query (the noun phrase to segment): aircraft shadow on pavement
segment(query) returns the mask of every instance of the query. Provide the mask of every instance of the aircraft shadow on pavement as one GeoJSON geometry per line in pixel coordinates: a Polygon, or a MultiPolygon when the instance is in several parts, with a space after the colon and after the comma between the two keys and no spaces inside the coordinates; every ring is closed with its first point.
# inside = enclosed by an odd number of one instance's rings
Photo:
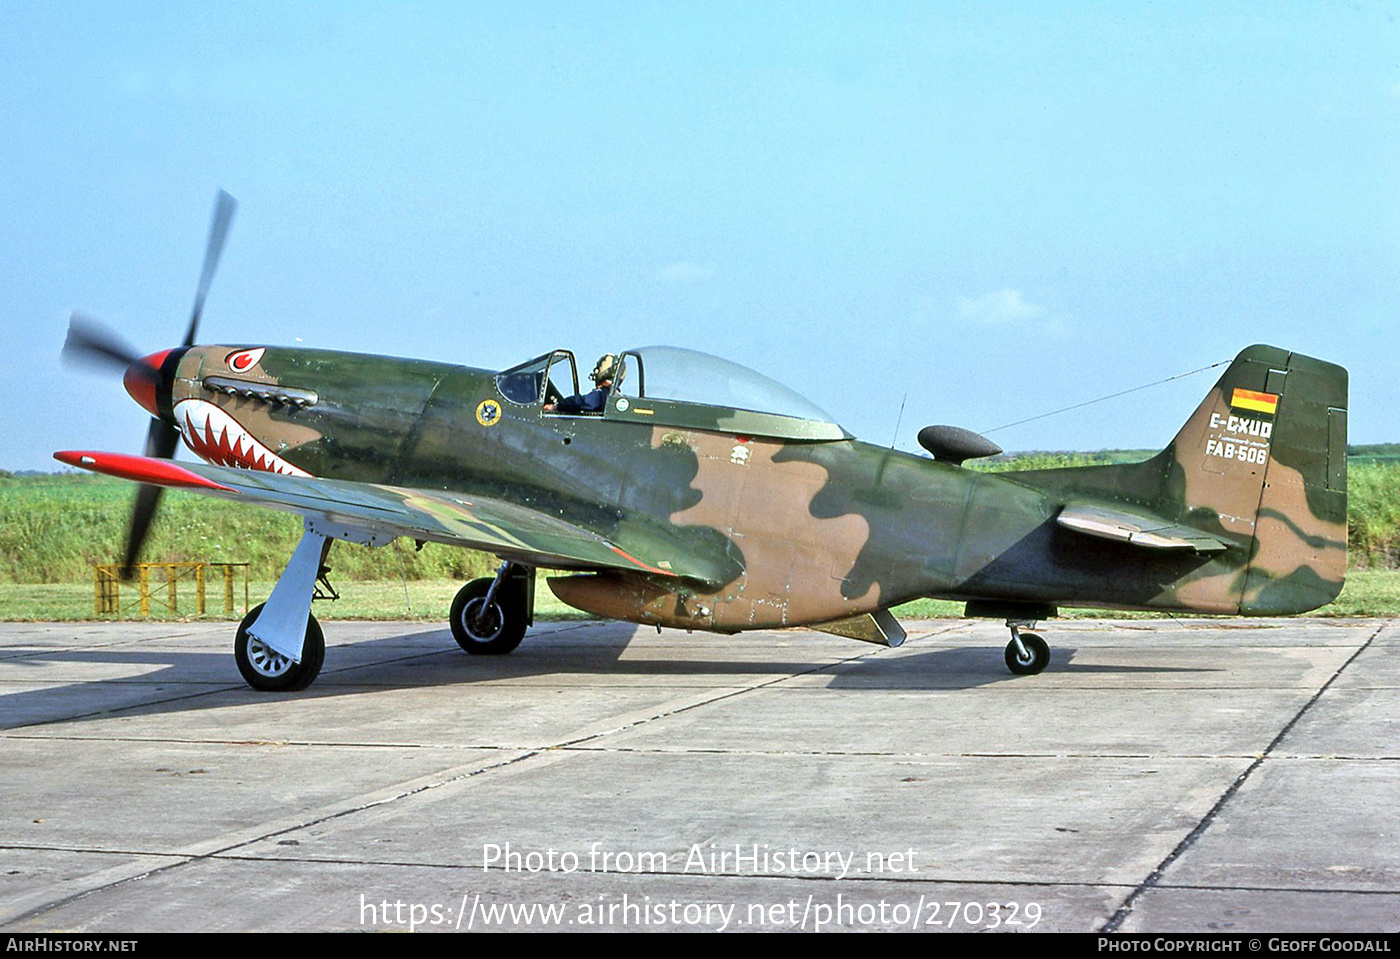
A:
{"type": "MultiPolygon", "coordinates": [[[[158,715],[247,704],[330,698],[384,690],[458,686],[560,675],[610,676],[620,680],[714,676],[718,685],[732,685],[734,677],[828,677],[827,690],[970,690],[1013,682],[1034,688],[1038,677],[1015,677],[1005,670],[1000,646],[916,648],[917,638],[893,655],[859,655],[855,643],[849,656],[792,660],[767,637],[744,647],[741,658],[700,658],[691,646],[683,657],[668,654],[664,633],[652,650],[646,649],[651,630],[617,623],[582,635],[566,629],[533,638],[509,656],[470,656],[458,649],[447,630],[438,628],[397,636],[328,645],[321,678],[307,690],[291,693],[260,693],[245,686],[228,651],[103,646],[97,649],[10,646],[0,667],[0,729],[89,720],[97,717],[158,715]],[[70,676],[69,666],[102,666],[126,667],[110,677],[51,682],[50,668],[70,676]],[[4,689],[22,683],[41,683],[41,688],[4,689]],[[638,655],[623,658],[629,647],[638,655]]],[[[1046,676],[1164,674],[1218,672],[1211,668],[1074,663],[1076,647],[1055,646],[1046,676]]]]}

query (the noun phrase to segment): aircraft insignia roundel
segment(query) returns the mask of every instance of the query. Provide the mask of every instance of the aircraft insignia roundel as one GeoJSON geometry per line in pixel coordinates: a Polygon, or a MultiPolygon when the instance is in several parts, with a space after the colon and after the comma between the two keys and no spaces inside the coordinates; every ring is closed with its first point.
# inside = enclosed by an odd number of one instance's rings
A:
{"type": "Polygon", "coordinates": [[[483,426],[493,426],[498,422],[501,416],[501,407],[495,400],[488,399],[483,401],[476,407],[476,420],[483,426]]]}

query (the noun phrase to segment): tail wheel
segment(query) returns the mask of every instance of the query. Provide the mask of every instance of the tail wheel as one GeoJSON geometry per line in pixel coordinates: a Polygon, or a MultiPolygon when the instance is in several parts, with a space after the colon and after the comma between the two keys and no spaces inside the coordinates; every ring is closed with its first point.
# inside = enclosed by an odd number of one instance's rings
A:
{"type": "Polygon", "coordinates": [[[248,613],[239,625],[235,642],[235,659],[241,674],[250,687],[260,691],[297,691],[305,689],[316,679],[323,665],[325,649],[323,633],[315,617],[309,615],[303,645],[301,662],[297,663],[274,650],[262,641],[248,634],[248,629],[260,614],[265,604],[260,604],[248,613]]]}
{"type": "Polygon", "coordinates": [[[1040,673],[1048,666],[1050,659],[1050,649],[1045,640],[1035,633],[1027,632],[1019,632],[1019,638],[1025,649],[1024,656],[1018,648],[1014,638],[1005,648],[1005,662],[1011,672],[1018,675],[1034,675],[1040,673]]]}
{"type": "Polygon", "coordinates": [[[499,588],[488,606],[486,598],[493,582],[492,578],[482,578],[467,583],[457,594],[452,604],[449,621],[454,637],[463,650],[474,655],[503,655],[512,652],[522,641],[527,627],[525,604],[518,588],[499,588]]]}

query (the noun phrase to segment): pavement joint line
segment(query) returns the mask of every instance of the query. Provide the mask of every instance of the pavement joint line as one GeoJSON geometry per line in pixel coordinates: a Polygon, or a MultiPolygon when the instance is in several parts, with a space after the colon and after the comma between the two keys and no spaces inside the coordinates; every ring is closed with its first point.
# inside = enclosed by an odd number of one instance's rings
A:
{"type": "MultiPolygon", "coordinates": [[[[218,693],[239,690],[241,685],[228,684],[208,689],[171,696],[159,699],[153,699],[128,705],[106,708],[27,723],[23,725],[9,728],[15,730],[40,727],[98,717],[109,717],[129,710],[146,709],[156,706],[214,695],[218,693]]],[[[107,684],[100,680],[96,683],[107,684]]]]}
{"type": "MultiPolygon", "coordinates": [[[[860,882],[897,883],[915,885],[941,885],[1055,888],[1125,889],[1132,887],[1130,882],[1058,881],[1019,879],[975,880],[932,877],[912,877],[905,874],[869,874],[838,876],[821,874],[785,873],[743,873],[724,871],[699,873],[647,870],[640,870],[623,873],[580,869],[572,875],[644,877],[703,881],[712,879],[733,880],[830,882],[848,884],[860,882]]],[[[363,859],[343,859],[287,856],[283,857],[244,855],[218,855],[212,857],[224,862],[264,862],[277,864],[382,866],[404,868],[420,868],[454,871],[505,873],[503,869],[484,870],[479,864],[363,859]]]]}
{"type": "Polygon", "coordinates": [[[158,851],[147,851],[124,849],[108,849],[79,846],[23,844],[17,843],[0,844],[0,851],[58,852],[80,854],[181,859],[188,859],[190,854],[158,851]]]}
{"type": "Polygon", "coordinates": [[[152,680],[146,675],[131,677],[115,677],[81,681],[58,681],[46,679],[8,679],[0,680],[0,689],[12,686],[21,687],[88,686],[97,685],[120,686],[153,686],[179,688],[196,688],[208,691],[236,688],[227,681],[168,679],[152,680]]]}
{"type": "MultiPolygon", "coordinates": [[[[21,844],[0,844],[0,851],[47,852],[179,860],[189,862],[202,858],[233,862],[265,862],[269,863],[336,866],[351,865],[475,872],[482,869],[477,864],[366,858],[349,859],[308,856],[272,856],[215,852],[198,858],[186,853],[136,849],[107,849],[78,846],[21,844]]],[[[726,872],[697,874],[668,871],[643,870],[626,874],[659,878],[698,878],[762,879],[855,882],[889,882],[986,887],[992,886],[1064,888],[1126,889],[1135,887],[1132,883],[1117,881],[1010,879],[966,879],[954,877],[864,874],[841,878],[825,875],[753,874],[726,872]]],[[[1305,886],[1228,884],[1161,883],[1155,888],[1160,891],[1193,892],[1250,892],[1329,896],[1394,896],[1400,893],[1400,886],[1390,889],[1355,887],[1316,888],[1305,886]]],[[[613,872],[579,870],[580,874],[616,876],[613,872]]]]}
{"type": "Polygon", "coordinates": [[[196,854],[175,852],[162,854],[176,860],[167,864],[73,893],[68,896],[40,905],[7,920],[7,924],[24,922],[37,916],[99,893],[192,864],[213,859],[238,858],[225,855],[234,850],[371,809],[390,804],[417,794],[523,761],[539,753],[532,751],[524,755],[475,769],[402,791],[395,795],[363,802],[352,807],[268,831],[263,834],[235,842],[223,847],[196,854]]]}
{"type": "MultiPolygon", "coordinates": [[[[58,908],[65,904],[141,878],[175,869],[193,862],[211,859],[238,861],[263,858],[235,853],[256,843],[292,832],[373,808],[391,805],[400,799],[434,789],[438,786],[460,781],[517,764],[540,756],[551,749],[569,749],[571,744],[566,742],[553,747],[469,747],[476,749],[511,749],[520,754],[502,761],[444,777],[441,773],[436,777],[426,776],[419,779],[418,784],[408,788],[414,781],[402,782],[398,793],[380,798],[363,800],[353,807],[336,809],[325,812],[317,818],[313,809],[307,821],[293,822],[291,816],[274,823],[265,823],[262,828],[264,834],[255,836],[248,835],[261,828],[256,825],[243,832],[238,840],[213,849],[209,849],[217,840],[206,845],[204,851],[194,852],[138,853],[130,854],[154,859],[167,858],[172,861],[154,869],[144,868],[145,864],[130,863],[125,868],[127,874],[121,878],[95,885],[88,889],[75,892],[61,900],[37,906],[16,917],[6,918],[6,925],[58,908]],[[139,876],[131,871],[137,868],[143,868],[139,876]]],[[[1254,762],[1225,793],[1197,827],[1159,867],[1147,880],[1135,886],[1130,882],[1039,882],[1032,880],[1003,881],[991,883],[985,880],[963,880],[931,878],[918,880],[934,883],[976,885],[1017,885],[1030,887],[1045,886],[1071,888],[1134,889],[1119,910],[1125,918],[1131,911],[1130,905],[1150,888],[1167,890],[1186,889],[1232,889],[1237,887],[1186,886],[1160,882],[1161,875],[1171,864],[1210,824],[1213,819],[1253,771],[1266,759],[1286,759],[1290,757],[1276,757],[1271,754],[1312,706],[1359,656],[1373,644],[1384,645],[1386,641],[1377,644],[1377,638],[1392,628],[1391,624],[1382,624],[1373,631],[1369,638],[1347,658],[1302,707],[1288,724],[1277,734],[1264,752],[1253,757],[1254,762]]],[[[799,677],[834,669],[842,665],[889,652],[880,648],[868,648],[855,655],[775,677],[743,687],[730,688],[721,695],[714,695],[623,724],[614,730],[604,730],[579,737],[569,742],[582,744],[601,739],[615,732],[633,728],[704,705],[725,700],[753,690],[769,689],[799,677]]],[[[188,696],[174,697],[170,702],[229,690],[241,689],[236,685],[226,685],[188,696]]],[[[106,716],[152,705],[143,704],[98,711],[96,715],[106,716]]],[[[1346,890],[1294,889],[1286,888],[1280,891],[1313,894],[1346,890]]],[[[328,864],[351,865],[374,862],[361,860],[325,860],[328,864]]],[[[269,862],[317,862],[322,861],[266,857],[269,862]]],[[[27,726],[44,726],[83,717],[67,717],[62,720],[48,720],[27,726]]],[[[948,627],[944,632],[964,630],[974,624],[958,623],[948,627]]],[[[568,629],[582,629],[590,623],[578,623],[568,629]]],[[[444,868],[470,869],[475,867],[458,865],[444,868]]],[[[391,785],[375,792],[380,794],[395,787],[391,785]]],[[[1368,894],[1386,894],[1371,890],[1359,890],[1368,894]]],[[[435,650],[421,655],[436,655],[442,651],[435,650]]],[[[116,873],[121,867],[106,871],[108,875],[116,873]]],[[[46,737],[31,736],[26,738],[41,740],[46,737]]],[[[752,878],[735,873],[734,878],[752,878]]],[[[1005,754],[989,754],[998,759],[1005,754]]],[[[894,881],[888,877],[882,877],[880,881],[894,881]]],[[[1143,757],[1160,760],[1164,757],[1143,757]]],[[[442,773],[452,773],[450,768],[442,773]]],[[[594,747],[576,746],[581,749],[594,747]]],[[[1092,757],[1097,758],[1119,758],[1115,757],[1092,757]]],[[[354,802],[354,796],[347,801],[354,802]]]]}
{"type": "MultiPolygon", "coordinates": [[[[696,873],[650,870],[636,870],[622,874],[611,871],[579,869],[576,875],[617,876],[705,880],[720,879],[783,881],[839,882],[849,884],[864,882],[975,886],[1062,888],[1131,888],[1131,883],[1114,881],[1010,879],[967,879],[933,876],[913,876],[895,873],[836,876],[826,874],[780,873],[746,873],[727,871],[696,873]]],[[[275,864],[379,866],[401,868],[504,873],[503,869],[483,870],[480,864],[364,858],[353,859],[307,856],[274,856],[217,852],[196,856],[186,854],[132,850],[111,850],[56,846],[6,845],[0,849],[179,859],[171,865],[183,865],[205,860],[241,863],[262,862],[275,864]]],[[[144,878],[168,867],[131,878],[144,878]]],[[[1277,891],[1310,891],[1285,888],[1277,891]]],[[[1252,887],[1237,887],[1252,892],[1252,887]]]]}
{"type": "Polygon", "coordinates": [[[417,652],[386,659],[346,665],[323,671],[320,676],[329,677],[352,670],[380,667],[435,656],[440,656],[452,651],[447,649],[434,649],[427,651],[417,652]]]}
{"type": "MultiPolygon", "coordinates": [[[[861,750],[769,750],[721,747],[678,747],[670,748],[610,746],[572,746],[566,748],[577,751],[628,753],[658,755],[691,755],[788,756],[801,758],[880,757],[898,758],[910,763],[939,759],[1029,759],[1100,760],[1111,761],[1134,759],[1165,763],[1223,760],[1254,760],[1258,754],[1187,754],[1167,755],[1148,753],[1060,753],[928,752],[861,750]]],[[[1339,757],[1322,757],[1330,760],[1339,757]]]]}
{"type": "MultiPolygon", "coordinates": [[[[67,652],[67,648],[44,645],[26,646],[6,647],[0,654],[0,660],[6,661],[57,653],[67,652]]],[[[125,639],[90,642],[83,645],[83,650],[98,650],[147,645],[185,637],[161,637],[144,639],[125,639]]]]}
{"type": "MultiPolygon", "coordinates": [[[[76,892],[64,898],[40,905],[9,919],[9,923],[23,922],[44,913],[110,889],[206,860],[240,858],[227,855],[235,850],[356,814],[371,809],[392,804],[424,792],[521,763],[547,752],[610,735],[710,703],[717,702],[799,676],[830,668],[833,664],[824,664],[737,690],[729,690],[721,695],[673,709],[608,730],[604,730],[570,741],[539,749],[534,749],[515,757],[426,783],[383,798],[367,801],[351,807],[308,819],[232,843],[227,846],[192,855],[188,854],[176,861],[104,884],[76,892]]],[[[874,655],[879,649],[863,651],[839,662],[846,662],[874,655]]]]}
{"type": "Polygon", "coordinates": [[[1347,888],[1332,888],[1324,889],[1302,886],[1211,885],[1191,884],[1162,884],[1156,887],[1158,890],[1179,891],[1195,891],[1210,892],[1221,891],[1289,893],[1315,895],[1361,895],[1394,896],[1400,892],[1400,885],[1393,889],[1347,888]]]}
{"type": "MultiPolygon", "coordinates": [[[[398,794],[299,822],[204,853],[185,857],[166,865],[75,893],[68,897],[38,906],[8,921],[22,922],[41,914],[106,890],[209,859],[241,858],[227,855],[235,850],[273,839],[277,836],[306,829],[374,808],[391,804],[424,792],[526,761],[545,752],[564,748],[575,743],[586,742],[632,728],[703,705],[724,700],[748,690],[761,688],[791,677],[784,676],[740,690],[732,690],[721,695],[670,710],[611,729],[597,732],[572,741],[530,751],[517,757],[425,784],[398,794]]],[[[823,665],[791,675],[802,675],[829,667],[823,665]]],[[[851,659],[871,655],[873,651],[864,651],[851,659]]]]}
{"type": "MultiPolygon", "coordinates": [[[[90,712],[73,714],[25,724],[11,729],[22,729],[71,722],[101,716],[112,716],[131,710],[143,710],[155,705],[163,705],[174,702],[227,692],[237,692],[245,689],[244,684],[208,682],[200,684],[204,688],[184,694],[127,705],[101,709],[90,712]]],[[[323,673],[328,677],[351,670],[375,667],[443,654],[451,650],[435,650],[366,663],[343,666],[323,673]]],[[[99,680],[100,683],[111,685],[143,685],[139,676],[136,680],[99,680]]],[[[32,685],[47,685],[37,680],[32,685]]],[[[401,685],[384,684],[396,689],[401,685]]],[[[149,685],[151,681],[147,680],[143,683],[149,685]]]]}
{"type": "Polygon", "coordinates": [[[1258,756],[1228,787],[1202,819],[1128,896],[1099,932],[1117,932],[1130,915],[1138,900],[1148,891],[1158,887],[1166,870],[1185,853],[1210,826],[1218,815],[1254,772],[1268,759],[1273,751],[1311,708],[1353,662],[1372,645],[1389,624],[1381,623],[1371,634],[1334,672],[1285,725],[1258,756]]]}
{"type": "MultiPolygon", "coordinates": [[[[70,742],[103,742],[200,746],[215,745],[230,746],[454,751],[458,750],[515,752],[537,750],[555,750],[665,756],[682,755],[788,756],[801,758],[878,757],[900,758],[908,761],[953,758],[994,759],[1107,760],[1138,759],[1164,763],[1221,760],[1259,759],[1258,753],[1184,753],[1172,754],[1128,752],[914,752],[907,750],[771,750],[727,747],[650,747],[586,745],[587,739],[576,740],[577,745],[477,743],[414,743],[383,741],[250,740],[243,739],[93,736],[51,736],[0,734],[0,739],[41,743],[70,742]]],[[[1317,755],[1269,757],[1276,762],[1346,761],[1353,762],[1386,762],[1400,760],[1400,756],[1317,755]]],[[[673,715],[683,710],[678,709],[663,715],[673,715]]]]}
{"type": "Polygon", "coordinates": [[[541,748],[537,745],[408,743],[398,742],[360,742],[297,740],[271,740],[128,737],[35,736],[0,735],[0,739],[45,743],[65,742],[130,743],[198,746],[219,745],[229,746],[382,749],[467,750],[521,751],[541,748]]]}
{"type": "Polygon", "coordinates": [[[707,706],[783,683],[799,677],[816,673],[877,654],[880,649],[864,650],[849,657],[834,662],[821,664],[756,683],[738,687],[725,687],[725,692],[621,725],[612,729],[603,730],[549,747],[552,750],[567,750],[603,737],[630,730],[655,721],[684,713],[702,707],[707,706]]]}

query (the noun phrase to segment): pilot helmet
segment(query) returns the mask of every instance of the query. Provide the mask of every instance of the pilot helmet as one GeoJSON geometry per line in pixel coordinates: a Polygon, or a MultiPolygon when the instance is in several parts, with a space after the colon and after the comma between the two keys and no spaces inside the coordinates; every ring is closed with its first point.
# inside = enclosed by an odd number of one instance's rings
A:
{"type": "Polygon", "coordinates": [[[618,359],[614,354],[608,353],[599,358],[590,376],[593,382],[597,383],[606,380],[615,380],[618,370],[618,359]]]}

